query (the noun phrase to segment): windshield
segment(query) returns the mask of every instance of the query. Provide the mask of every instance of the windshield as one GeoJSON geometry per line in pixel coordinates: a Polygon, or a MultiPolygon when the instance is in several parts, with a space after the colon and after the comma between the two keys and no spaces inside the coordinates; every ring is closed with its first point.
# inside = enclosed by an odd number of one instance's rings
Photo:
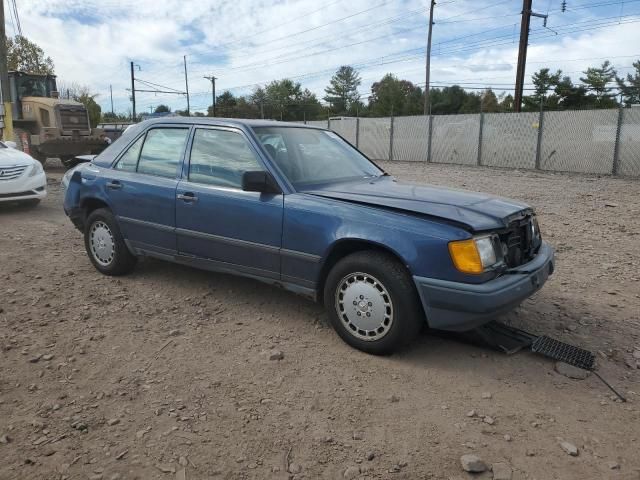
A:
{"type": "Polygon", "coordinates": [[[20,79],[18,89],[20,98],[29,96],[36,97],[47,97],[47,87],[46,80],[41,78],[30,78],[29,77],[20,79]]]}
{"type": "Polygon", "coordinates": [[[333,132],[317,129],[289,127],[254,127],[254,131],[261,142],[273,160],[296,188],[309,185],[345,181],[361,178],[377,177],[385,174],[381,170],[349,144],[333,132]]]}

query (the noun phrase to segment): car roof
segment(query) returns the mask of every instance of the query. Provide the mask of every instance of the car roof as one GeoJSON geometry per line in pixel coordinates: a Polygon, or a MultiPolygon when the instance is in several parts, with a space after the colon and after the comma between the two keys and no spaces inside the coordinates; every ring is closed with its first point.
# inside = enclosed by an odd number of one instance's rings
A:
{"type": "Polygon", "coordinates": [[[222,118],[214,117],[185,117],[178,116],[174,117],[162,117],[143,121],[144,125],[159,124],[185,124],[221,126],[240,127],[294,127],[305,128],[322,129],[319,127],[308,125],[302,123],[284,122],[273,120],[249,119],[222,118]]]}

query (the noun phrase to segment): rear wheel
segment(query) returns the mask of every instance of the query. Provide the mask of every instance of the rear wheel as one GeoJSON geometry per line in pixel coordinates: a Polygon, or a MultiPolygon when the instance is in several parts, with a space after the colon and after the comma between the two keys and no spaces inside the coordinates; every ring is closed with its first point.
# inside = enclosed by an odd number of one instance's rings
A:
{"type": "Polygon", "coordinates": [[[425,322],[421,306],[411,276],[405,267],[393,257],[387,253],[375,251],[364,251],[352,254],[339,261],[330,272],[325,283],[324,300],[332,326],[345,342],[358,349],[372,354],[389,354],[399,349],[415,338],[425,322]]]}
{"type": "Polygon", "coordinates": [[[89,215],[85,224],[84,238],[86,251],[95,268],[103,274],[116,276],[128,273],[135,267],[137,259],[127,248],[114,216],[111,211],[105,208],[101,208],[94,211],[89,215]]]}

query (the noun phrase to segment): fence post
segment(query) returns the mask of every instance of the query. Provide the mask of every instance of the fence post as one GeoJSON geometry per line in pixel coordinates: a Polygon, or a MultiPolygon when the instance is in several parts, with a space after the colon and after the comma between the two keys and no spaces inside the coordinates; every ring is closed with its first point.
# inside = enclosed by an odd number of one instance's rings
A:
{"type": "Polygon", "coordinates": [[[427,163],[431,163],[432,161],[432,140],[433,120],[433,116],[430,112],[429,116],[428,127],[428,133],[427,154],[427,163]]]}
{"type": "Polygon", "coordinates": [[[624,113],[624,108],[622,103],[619,108],[617,124],[615,141],[613,161],[612,168],[612,175],[617,175],[619,168],[619,154],[621,135],[621,131],[623,123],[624,113]]]}
{"type": "Polygon", "coordinates": [[[306,118],[306,111],[303,111],[303,122],[306,126],[307,123],[306,118]]]}
{"type": "Polygon", "coordinates": [[[538,125],[538,133],[536,150],[535,165],[535,169],[538,170],[540,169],[541,161],[540,163],[541,157],[542,137],[543,133],[544,117],[543,101],[541,101],[540,108],[539,120],[538,125]]]}
{"type": "Polygon", "coordinates": [[[480,115],[479,135],[478,144],[478,150],[477,165],[480,166],[482,165],[482,146],[483,134],[484,116],[484,112],[481,112],[480,115]]]}
{"type": "Polygon", "coordinates": [[[327,120],[327,129],[330,130],[331,128],[331,121],[329,117],[327,120]]]}
{"type": "Polygon", "coordinates": [[[393,147],[394,127],[394,120],[393,111],[392,111],[390,119],[390,134],[389,155],[389,161],[393,161],[393,147]]]}
{"type": "Polygon", "coordinates": [[[360,119],[358,116],[356,119],[356,137],[355,135],[356,148],[359,148],[359,137],[360,123],[360,119]]]}

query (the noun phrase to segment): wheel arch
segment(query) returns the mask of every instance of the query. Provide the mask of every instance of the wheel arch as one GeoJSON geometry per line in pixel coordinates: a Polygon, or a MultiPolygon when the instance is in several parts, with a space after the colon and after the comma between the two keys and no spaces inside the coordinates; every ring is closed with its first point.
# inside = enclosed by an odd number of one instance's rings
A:
{"type": "Polygon", "coordinates": [[[84,220],[86,220],[91,213],[96,210],[100,208],[104,208],[111,209],[107,202],[99,198],[95,197],[88,197],[81,200],[80,206],[83,210],[84,214],[84,220]]]}
{"type": "Polygon", "coordinates": [[[322,301],[326,280],[332,268],[343,258],[353,253],[361,251],[377,251],[387,253],[398,261],[411,273],[408,263],[405,260],[398,252],[386,245],[371,240],[367,240],[359,238],[343,238],[333,243],[324,257],[321,263],[321,267],[316,286],[316,297],[318,301],[322,301]]]}

